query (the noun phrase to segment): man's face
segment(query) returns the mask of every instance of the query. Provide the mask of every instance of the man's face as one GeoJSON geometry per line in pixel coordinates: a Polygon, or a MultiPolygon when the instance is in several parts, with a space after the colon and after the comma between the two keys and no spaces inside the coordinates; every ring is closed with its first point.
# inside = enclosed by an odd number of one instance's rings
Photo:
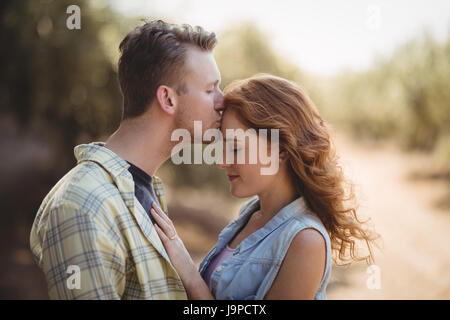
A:
{"type": "Polygon", "coordinates": [[[186,91],[179,96],[179,103],[175,117],[175,122],[176,128],[184,128],[188,130],[193,137],[194,131],[194,121],[202,121],[202,135],[207,130],[211,128],[219,128],[221,123],[221,112],[224,108],[223,103],[223,94],[219,87],[221,77],[212,52],[208,52],[202,51],[196,48],[189,48],[187,54],[185,65],[186,74],[183,81],[186,91]]]}

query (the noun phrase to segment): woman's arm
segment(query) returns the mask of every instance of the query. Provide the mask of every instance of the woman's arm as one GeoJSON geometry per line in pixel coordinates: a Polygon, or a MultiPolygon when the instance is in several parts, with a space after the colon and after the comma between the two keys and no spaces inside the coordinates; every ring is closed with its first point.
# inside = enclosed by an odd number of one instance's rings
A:
{"type": "Polygon", "coordinates": [[[265,297],[265,299],[313,299],[324,273],[326,254],[326,242],[320,232],[314,229],[309,228],[301,231],[294,237],[288,250],[278,273],[271,287],[265,297]]]}
{"type": "Polygon", "coordinates": [[[201,277],[184,244],[177,234],[174,226],[170,218],[159,209],[154,201],[152,205],[151,213],[156,222],[155,224],[155,228],[163,244],[174,267],[178,273],[182,281],[188,295],[188,299],[195,300],[207,300],[214,299],[207,285],[201,277]]]}

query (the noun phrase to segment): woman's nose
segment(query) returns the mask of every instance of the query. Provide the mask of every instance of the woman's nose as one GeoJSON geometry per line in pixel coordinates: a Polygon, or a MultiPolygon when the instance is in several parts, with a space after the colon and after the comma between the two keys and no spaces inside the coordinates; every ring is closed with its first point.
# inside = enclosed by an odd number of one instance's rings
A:
{"type": "Polygon", "coordinates": [[[226,164],[224,160],[223,162],[225,163],[218,163],[216,164],[218,168],[223,169],[229,168],[231,165],[232,164],[226,164]]]}

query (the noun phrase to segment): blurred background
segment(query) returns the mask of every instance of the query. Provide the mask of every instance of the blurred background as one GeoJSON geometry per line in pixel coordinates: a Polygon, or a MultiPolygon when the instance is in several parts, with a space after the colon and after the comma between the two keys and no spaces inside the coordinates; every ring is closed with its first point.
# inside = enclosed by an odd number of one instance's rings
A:
{"type": "MultiPolygon", "coordinates": [[[[123,37],[145,18],[202,26],[217,33],[219,41],[215,54],[222,76],[222,89],[232,80],[266,72],[293,80],[306,89],[333,130],[333,135],[346,175],[355,182],[362,217],[369,217],[383,239],[383,247],[375,251],[375,270],[360,262],[347,267],[334,267],[332,279],[327,292],[329,299],[450,299],[450,64],[450,1],[281,1],[213,1],[159,0],[149,1],[1,0],[0,8],[0,299],[48,299],[45,278],[33,261],[29,247],[29,232],[39,205],[51,188],[75,163],[73,149],[76,144],[105,140],[119,125],[122,101],[117,79],[118,46],[123,37]],[[68,5],[77,4],[81,10],[81,29],[69,30],[66,25],[68,5]]],[[[244,200],[230,196],[226,174],[214,166],[200,165],[172,165],[169,160],[158,173],[165,183],[170,215],[197,264],[215,243],[219,232],[237,213],[244,200]]]]}

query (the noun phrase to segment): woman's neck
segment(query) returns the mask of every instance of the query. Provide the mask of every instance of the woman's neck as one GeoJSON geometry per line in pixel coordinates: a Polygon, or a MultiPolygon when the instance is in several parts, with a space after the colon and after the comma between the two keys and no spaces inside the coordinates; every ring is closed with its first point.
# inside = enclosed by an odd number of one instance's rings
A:
{"type": "Polygon", "coordinates": [[[294,185],[290,180],[286,179],[280,179],[280,183],[274,186],[271,186],[270,189],[260,193],[258,195],[260,202],[260,212],[261,216],[266,217],[267,221],[277,214],[281,209],[299,197],[299,195],[294,185]]]}

